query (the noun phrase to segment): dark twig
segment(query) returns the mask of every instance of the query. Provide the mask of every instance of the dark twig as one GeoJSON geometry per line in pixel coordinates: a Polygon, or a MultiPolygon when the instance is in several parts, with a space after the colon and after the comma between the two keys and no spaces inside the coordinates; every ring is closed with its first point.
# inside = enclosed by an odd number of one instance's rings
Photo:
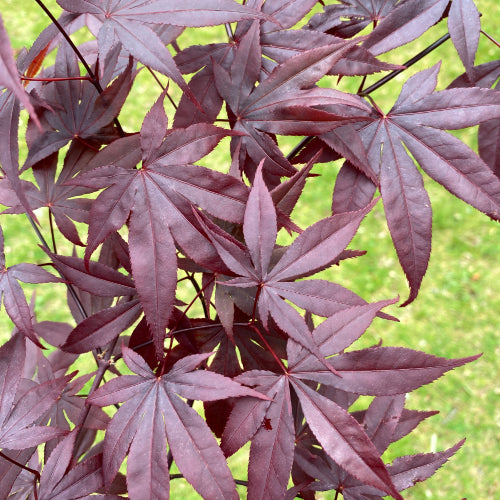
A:
{"type": "MultiPolygon", "coordinates": [[[[88,316],[87,312],[86,312],[84,307],[76,293],[75,289],[70,283],[66,282],[66,286],[78,309],[83,318],[87,318],[88,316]]],[[[47,242],[44,237],[41,233],[38,227],[31,216],[27,213],[26,215],[38,238],[44,247],[48,249],[50,248],[47,242]]],[[[56,269],[61,278],[65,280],[64,275],[60,271],[56,269]]]]}
{"type": "Polygon", "coordinates": [[[393,71],[366,89],[360,92],[358,95],[365,96],[373,92],[419,61],[424,57],[433,51],[442,44],[450,38],[449,32],[430,45],[425,49],[403,64],[406,68],[393,71]]]}
{"type": "Polygon", "coordinates": [[[499,42],[494,38],[490,35],[482,30],[480,30],[481,34],[482,34],[486,37],[493,43],[498,47],[500,48],[500,42],[499,42]]]}

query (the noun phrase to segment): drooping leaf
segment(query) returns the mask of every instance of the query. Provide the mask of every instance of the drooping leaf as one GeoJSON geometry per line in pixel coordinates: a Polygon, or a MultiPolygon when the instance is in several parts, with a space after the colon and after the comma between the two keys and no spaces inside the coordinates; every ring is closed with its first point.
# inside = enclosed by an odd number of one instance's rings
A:
{"type": "Polygon", "coordinates": [[[357,421],[344,410],[331,401],[314,391],[302,382],[294,380],[293,386],[300,400],[305,417],[315,436],[327,454],[337,463],[355,477],[361,480],[366,484],[377,487],[394,498],[399,500],[403,498],[398,492],[391,480],[388,472],[374,446],[357,421]]]}
{"type": "Polygon", "coordinates": [[[24,393],[15,406],[11,406],[10,411],[2,424],[0,431],[0,447],[11,449],[25,449],[42,443],[59,436],[66,434],[66,431],[52,427],[31,425],[45,414],[60,396],[64,388],[74,374],[67,376],[45,382],[41,384],[37,384],[31,389],[24,393]]]}
{"type": "Polygon", "coordinates": [[[59,50],[55,66],[54,76],[61,79],[46,89],[45,97],[49,102],[49,108],[44,110],[44,128],[42,133],[37,134],[36,138],[30,146],[24,168],[28,168],[61,148],[70,141],[75,139],[85,142],[98,140],[102,143],[116,137],[116,132],[106,129],[117,115],[121,108],[130,90],[133,80],[132,61],[122,74],[100,95],[90,82],[77,80],[67,80],[67,78],[80,77],[80,71],[76,57],[66,42],[59,50]]]}

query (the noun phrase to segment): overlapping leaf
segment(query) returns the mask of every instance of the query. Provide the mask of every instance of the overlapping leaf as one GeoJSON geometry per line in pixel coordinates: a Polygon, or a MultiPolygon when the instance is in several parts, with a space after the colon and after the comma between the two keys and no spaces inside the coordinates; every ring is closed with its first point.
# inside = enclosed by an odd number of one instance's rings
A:
{"type": "Polygon", "coordinates": [[[152,499],[169,499],[168,478],[167,442],[178,467],[184,476],[202,496],[221,499],[238,498],[234,482],[221,450],[203,419],[188,405],[180,397],[207,401],[240,396],[262,397],[259,393],[244,387],[228,378],[212,372],[195,370],[210,354],[188,356],[177,362],[169,372],[159,377],[152,371],[142,358],[131,350],[123,347],[124,359],[128,366],[136,375],[122,376],[109,382],[89,397],[89,403],[100,406],[104,406],[125,401],[113,418],[106,432],[103,460],[103,470],[105,485],[111,483],[127,453],[129,457],[128,475],[130,488],[129,493],[132,499],[143,499],[145,494],[152,499]]]}
{"type": "MultiPolygon", "coordinates": [[[[248,190],[242,182],[219,173],[191,164],[209,153],[223,137],[231,133],[223,129],[201,123],[184,129],[177,129],[167,132],[165,112],[163,108],[163,95],[145,118],[140,136],[143,161],[141,169],[122,168],[119,163],[98,168],[77,177],[74,183],[94,189],[107,188],[95,201],[90,212],[89,236],[85,256],[87,261],[99,244],[129,221],[129,244],[133,276],[142,307],[153,333],[158,355],[162,352],[164,333],[172,308],[177,280],[175,240],[187,254],[202,264],[210,264],[215,253],[209,242],[201,233],[191,211],[192,204],[196,204],[218,217],[235,222],[241,221],[248,190]],[[154,126],[163,123],[161,127],[154,126]]],[[[132,167],[137,161],[136,152],[130,151],[133,158],[132,167]]],[[[102,155],[107,160],[105,148],[102,155]]],[[[113,142],[113,149],[120,140],[113,142]]]]}
{"type": "Polygon", "coordinates": [[[38,420],[52,407],[73,375],[69,375],[31,386],[27,390],[20,385],[23,370],[25,353],[25,340],[21,334],[17,334],[0,348],[0,372],[2,383],[2,390],[0,394],[0,448],[23,450],[42,443],[59,436],[64,435],[66,431],[52,427],[32,425],[38,420]]]}
{"type": "MultiPolygon", "coordinates": [[[[233,149],[238,148],[240,169],[244,167],[247,154],[256,166],[264,157],[264,169],[267,176],[290,176],[295,172],[267,133],[286,135],[311,135],[325,132],[351,120],[357,119],[313,108],[317,105],[344,105],[366,110],[365,104],[354,96],[331,89],[310,88],[313,84],[329,71],[353,46],[352,41],[327,45],[307,50],[277,66],[267,79],[254,89],[254,83],[258,77],[261,68],[251,64],[252,71],[246,71],[245,81],[241,80],[241,53],[248,50],[245,43],[241,42],[229,72],[216,65],[215,70],[217,89],[226,102],[231,112],[230,118],[234,121],[234,130],[244,132],[244,137],[233,139],[233,149]]],[[[249,170],[246,174],[253,179],[253,171],[249,170]]]]}
{"type": "Polygon", "coordinates": [[[208,220],[204,223],[207,233],[225,264],[237,277],[228,281],[222,282],[224,286],[244,287],[257,287],[258,291],[255,298],[261,322],[267,327],[269,314],[284,332],[307,349],[318,354],[314,341],[304,320],[296,310],[282,300],[282,297],[290,300],[303,308],[324,316],[330,315],[333,311],[342,309],[364,301],[355,294],[331,283],[332,288],[325,291],[325,283],[314,280],[302,281],[290,281],[312,274],[331,265],[338,257],[352,238],[362,220],[372,207],[373,203],[358,212],[342,214],[322,220],[302,232],[272,268],[270,264],[277,236],[276,211],[270,194],[263,180],[261,163],[246,206],[243,228],[247,248],[217,230],[208,220]]]}
{"type": "Polygon", "coordinates": [[[54,72],[54,77],[63,79],[55,82],[45,90],[44,95],[50,109],[46,109],[44,115],[44,128],[43,133],[38,134],[30,146],[25,168],[32,166],[41,160],[60,149],[70,141],[75,139],[81,141],[88,146],[88,141],[108,142],[116,137],[116,133],[106,128],[117,115],[123,104],[130,90],[133,79],[132,67],[130,63],[126,70],[100,95],[91,83],[67,78],[80,77],[80,71],[76,57],[67,43],[59,49],[54,72]]]}
{"type": "Polygon", "coordinates": [[[21,83],[13,53],[9,38],[4,26],[2,18],[0,14],[0,86],[4,86],[11,90],[19,101],[23,104],[37,124],[40,126],[38,118],[27,94],[21,83]]]}

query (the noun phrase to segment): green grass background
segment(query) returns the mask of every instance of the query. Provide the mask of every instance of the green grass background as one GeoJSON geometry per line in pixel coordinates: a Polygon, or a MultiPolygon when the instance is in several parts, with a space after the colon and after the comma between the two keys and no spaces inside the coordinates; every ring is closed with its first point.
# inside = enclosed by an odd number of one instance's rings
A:
{"type": "MultiPolygon", "coordinates": [[[[397,345],[425,351],[438,356],[460,357],[484,353],[478,361],[454,371],[432,384],[416,391],[408,396],[407,407],[422,410],[439,410],[440,414],[426,421],[408,437],[390,447],[387,460],[399,455],[444,450],[466,436],[466,444],[447,465],[431,479],[404,493],[406,499],[491,499],[500,497],[499,469],[500,399],[499,375],[500,336],[497,317],[500,307],[500,226],[450,194],[426,177],[434,214],[432,255],[418,299],[407,308],[393,307],[387,310],[402,321],[397,324],[377,319],[357,346],[368,346],[382,339],[385,345],[397,345]]],[[[407,297],[408,290],[387,230],[381,202],[367,217],[350,247],[367,250],[367,255],[324,272],[321,276],[350,288],[370,302],[400,295],[403,300],[407,297]]],[[[0,0],[0,10],[15,52],[30,44],[49,21],[33,0],[0,0]]],[[[383,110],[390,110],[407,76],[443,60],[438,89],[445,88],[463,69],[450,40],[417,65],[371,95],[383,110]]],[[[303,227],[329,214],[334,176],[340,165],[317,165],[313,171],[322,175],[308,181],[304,194],[293,214],[297,223],[303,227]]],[[[5,233],[7,265],[23,262],[46,263],[46,257],[37,246],[38,242],[25,217],[2,215],[0,221],[5,233]]],[[[160,91],[144,70],[138,77],[131,96],[119,118],[127,132],[138,130],[144,115],[160,91]]],[[[71,321],[63,301],[64,287],[57,285],[41,285],[37,286],[36,311],[39,320],[71,321]]],[[[390,62],[402,63],[446,32],[446,24],[440,23],[417,42],[393,51],[390,62]]],[[[477,5],[482,14],[483,29],[500,41],[500,4],[494,0],[477,0],[477,5]]],[[[224,39],[224,28],[186,30],[179,41],[180,47],[224,39]]],[[[227,138],[202,164],[224,169],[229,167],[227,138]]],[[[482,36],[476,64],[500,58],[500,49],[482,36]]],[[[172,482],[172,498],[198,498],[195,492],[181,479],[172,482]]],[[[231,461],[236,478],[245,478],[245,453],[241,453],[231,461]]],[[[11,324],[2,308],[0,320],[0,339],[7,339],[11,324]]],[[[475,129],[455,132],[472,147],[476,147],[475,129]]],[[[287,138],[281,141],[285,153],[297,143],[298,138],[287,138]]],[[[339,87],[354,91],[360,80],[346,80],[339,87]]],[[[60,11],[54,0],[45,2],[55,12],[60,11]]],[[[41,212],[44,234],[48,236],[47,220],[41,212]]],[[[28,298],[35,288],[27,285],[26,293],[28,298]]],[[[366,85],[376,82],[378,76],[371,76],[366,85]]],[[[173,95],[178,97],[178,89],[172,88],[173,95]]],[[[334,498],[331,493],[320,498],[334,498]]],[[[76,39],[84,39],[84,35],[77,34],[76,39]]],[[[245,496],[244,488],[239,488],[241,495],[245,496]]]]}

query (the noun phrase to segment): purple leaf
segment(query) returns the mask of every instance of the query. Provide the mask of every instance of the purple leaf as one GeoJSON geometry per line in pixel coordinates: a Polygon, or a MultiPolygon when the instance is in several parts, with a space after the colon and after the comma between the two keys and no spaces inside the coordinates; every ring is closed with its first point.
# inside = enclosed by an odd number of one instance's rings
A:
{"type": "Polygon", "coordinates": [[[312,431],[327,454],[339,465],[348,472],[365,483],[380,489],[394,498],[400,500],[402,499],[391,480],[388,472],[374,446],[358,422],[343,409],[311,389],[302,382],[293,380],[293,386],[300,400],[305,417],[312,431]]]}
{"type": "Polygon", "coordinates": [[[266,394],[273,399],[265,414],[263,423],[259,426],[253,437],[250,452],[248,470],[248,499],[283,498],[287,487],[293,460],[295,435],[290,400],[290,389],[284,377],[279,377],[274,385],[269,388],[266,394]]]}
{"type": "Polygon", "coordinates": [[[480,15],[473,1],[471,0],[460,0],[452,2],[448,18],[448,28],[452,41],[468,74],[472,70],[478,45],[480,33],[480,15]]]}

